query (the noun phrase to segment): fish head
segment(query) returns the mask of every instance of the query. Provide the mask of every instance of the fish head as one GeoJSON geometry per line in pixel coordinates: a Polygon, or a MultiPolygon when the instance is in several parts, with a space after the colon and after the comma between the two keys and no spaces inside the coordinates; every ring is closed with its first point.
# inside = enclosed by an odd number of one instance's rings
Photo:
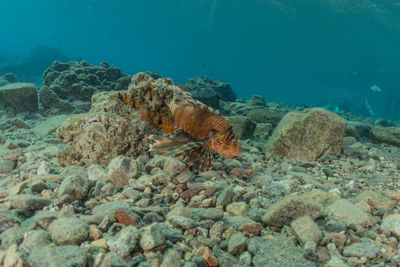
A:
{"type": "Polygon", "coordinates": [[[233,132],[231,126],[228,130],[223,133],[218,133],[220,132],[215,133],[209,140],[207,143],[209,143],[209,147],[210,149],[215,151],[220,154],[224,155],[226,159],[230,159],[241,154],[242,150],[239,142],[238,141],[238,135],[233,132]]]}

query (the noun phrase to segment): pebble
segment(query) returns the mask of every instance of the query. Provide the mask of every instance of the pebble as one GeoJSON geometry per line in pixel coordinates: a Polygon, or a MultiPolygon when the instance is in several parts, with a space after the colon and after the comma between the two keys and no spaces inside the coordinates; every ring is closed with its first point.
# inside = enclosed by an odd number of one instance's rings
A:
{"type": "Polygon", "coordinates": [[[32,266],[87,266],[88,260],[88,256],[84,249],[77,246],[62,246],[50,247],[46,246],[36,248],[29,254],[28,261],[32,266]]]}
{"type": "Polygon", "coordinates": [[[107,181],[109,181],[117,186],[123,186],[129,184],[129,180],[138,176],[139,172],[139,165],[137,161],[128,157],[120,155],[112,159],[109,164],[108,167],[107,181]]]}
{"type": "Polygon", "coordinates": [[[149,250],[155,248],[164,244],[165,240],[165,236],[163,235],[162,230],[159,223],[154,223],[152,224],[147,226],[141,229],[141,233],[140,244],[142,249],[145,250],[149,250]]]}
{"type": "Polygon", "coordinates": [[[86,178],[82,177],[78,175],[70,175],[62,181],[60,186],[59,189],[58,193],[59,197],[67,195],[73,200],[80,200],[86,198],[90,187],[89,180],[86,178]]]}
{"type": "Polygon", "coordinates": [[[140,234],[137,228],[133,226],[127,226],[120,231],[114,236],[108,240],[107,241],[107,245],[109,246],[110,250],[117,253],[122,257],[126,257],[129,255],[134,251],[135,247],[138,242],[140,238],[140,234]]]}
{"type": "Polygon", "coordinates": [[[226,208],[226,211],[230,213],[231,215],[236,216],[247,216],[248,214],[249,209],[248,205],[244,202],[233,202],[235,203],[228,204],[226,208]]]}
{"type": "Polygon", "coordinates": [[[374,258],[377,256],[380,251],[379,247],[371,240],[367,238],[361,238],[360,242],[354,243],[349,246],[345,246],[343,250],[343,255],[347,257],[359,257],[357,258],[365,257],[369,259],[374,258]]]}
{"type": "Polygon", "coordinates": [[[232,202],[232,201],[236,195],[236,193],[233,188],[234,187],[229,186],[225,188],[224,188],[217,198],[216,202],[216,206],[220,206],[224,207],[228,204],[232,202]]]}
{"type": "Polygon", "coordinates": [[[246,248],[247,243],[247,239],[243,233],[239,232],[234,234],[229,238],[228,247],[228,252],[232,254],[232,255],[241,254],[246,248]]]}
{"type": "Polygon", "coordinates": [[[321,205],[313,201],[304,200],[297,196],[292,195],[283,198],[283,199],[273,204],[266,212],[262,218],[263,222],[270,225],[278,227],[282,227],[285,225],[290,224],[292,220],[296,219],[299,217],[307,215],[314,219],[318,218],[322,213],[323,209],[321,205]]]}
{"type": "Polygon", "coordinates": [[[49,199],[40,196],[24,194],[24,195],[9,196],[9,201],[12,208],[17,209],[21,209],[31,211],[39,210],[46,206],[50,205],[52,201],[49,199]]]}
{"type": "Polygon", "coordinates": [[[376,222],[373,218],[346,199],[341,199],[336,201],[330,205],[323,211],[326,216],[333,216],[333,217],[343,221],[349,225],[354,224],[364,226],[373,226],[376,222]]]}
{"type": "Polygon", "coordinates": [[[308,216],[303,216],[296,219],[290,224],[294,232],[294,233],[302,245],[309,241],[313,241],[315,244],[319,244],[318,243],[322,237],[322,233],[317,224],[308,216]]]}
{"type": "Polygon", "coordinates": [[[49,231],[54,242],[60,245],[79,245],[83,242],[87,240],[89,236],[89,225],[84,221],[80,219],[72,217],[64,217],[56,220],[52,222],[49,226],[49,231]]]}
{"type": "Polygon", "coordinates": [[[391,214],[383,218],[382,224],[382,228],[386,231],[389,232],[398,238],[400,238],[400,214],[391,214]]]}

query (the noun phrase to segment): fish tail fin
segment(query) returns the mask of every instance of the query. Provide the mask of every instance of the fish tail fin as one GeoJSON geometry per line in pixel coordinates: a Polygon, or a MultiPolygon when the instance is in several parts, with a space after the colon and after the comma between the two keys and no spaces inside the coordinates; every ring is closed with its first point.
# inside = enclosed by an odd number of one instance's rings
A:
{"type": "Polygon", "coordinates": [[[148,138],[156,142],[150,145],[150,150],[160,155],[165,156],[178,156],[186,153],[194,149],[201,147],[204,142],[194,141],[191,139],[184,137],[167,137],[155,135],[152,135],[148,138]]]}

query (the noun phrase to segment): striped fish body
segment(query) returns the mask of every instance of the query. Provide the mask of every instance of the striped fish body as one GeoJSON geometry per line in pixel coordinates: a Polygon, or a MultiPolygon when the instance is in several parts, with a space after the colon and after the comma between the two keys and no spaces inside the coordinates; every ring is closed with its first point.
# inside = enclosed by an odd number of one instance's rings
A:
{"type": "Polygon", "coordinates": [[[183,91],[168,79],[154,79],[144,73],[137,73],[132,79],[128,91],[123,97],[123,101],[142,111],[142,117],[152,123],[156,128],[160,128],[169,133],[177,129],[183,130],[189,137],[179,137],[169,138],[161,136],[150,136],[155,142],[151,145],[150,150],[165,156],[177,156],[188,153],[189,155],[189,164],[201,170],[208,169],[212,163],[212,151],[222,154],[228,159],[237,156],[241,153],[241,148],[236,134],[233,133],[232,128],[227,122],[225,118],[216,111],[200,102],[193,99],[188,92],[183,91]]]}

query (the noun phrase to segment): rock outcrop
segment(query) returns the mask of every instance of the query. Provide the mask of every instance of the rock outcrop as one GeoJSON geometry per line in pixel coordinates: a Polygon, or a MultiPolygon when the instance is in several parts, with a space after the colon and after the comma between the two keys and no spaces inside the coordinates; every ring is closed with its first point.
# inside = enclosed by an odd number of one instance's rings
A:
{"type": "Polygon", "coordinates": [[[38,102],[37,89],[34,84],[26,83],[11,83],[0,87],[0,104],[6,107],[11,108],[16,112],[20,112],[27,111],[34,112],[38,110],[38,102]]]}
{"type": "Polygon", "coordinates": [[[291,112],[285,115],[278,125],[269,139],[266,148],[266,152],[272,156],[285,157],[294,160],[315,160],[325,153],[338,156],[341,151],[342,141],[345,128],[345,122],[342,118],[335,114],[320,108],[314,108],[312,109],[306,109],[302,111],[291,112]]]}
{"type": "Polygon", "coordinates": [[[107,63],[103,62],[98,66],[91,65],[85,61],[63,63],[56,60],[43,74],[43,84],[48,87],[53,91],[62,99],[72,102],[77,100],[89,102],[93,94],[103,91],[120,90],[126,90],[129,83],[129,76],[123,73],[118,68],[112,67],[107,63]]]}

